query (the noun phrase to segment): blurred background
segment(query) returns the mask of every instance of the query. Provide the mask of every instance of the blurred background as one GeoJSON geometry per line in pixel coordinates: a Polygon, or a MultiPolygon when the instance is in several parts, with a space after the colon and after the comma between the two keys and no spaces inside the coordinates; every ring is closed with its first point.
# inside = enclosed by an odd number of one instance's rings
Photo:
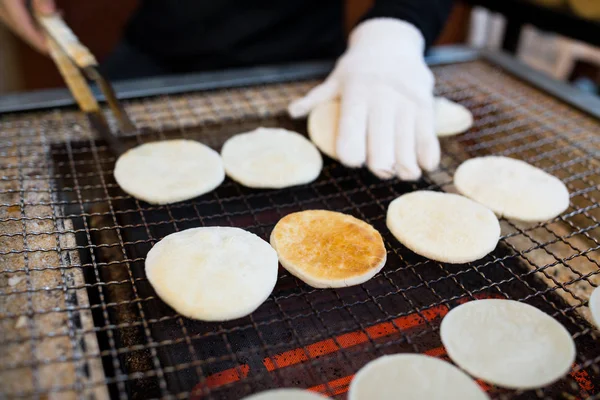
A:
{"type": "MultiPolygon", "coordinates": [[[[500,49],[512,53],[525,63],[557,79],[569,82],[583,89],[600,95],[600,0],[457,0],[449,21],[437,44],[465,44],[479,48],[500,49]]],[[[137,6],[138,0],[58,0],[57,4],[67,22],[73,30],[101,61],[117,43],[126,22],[137,6]]],[[[0,94],[5,93],[65,86],[51,61],[28,47],[0,25],[0,94]]],[[[371,5],[372,0],[346,0],[345,25],[348,31],[371,5]]]]}

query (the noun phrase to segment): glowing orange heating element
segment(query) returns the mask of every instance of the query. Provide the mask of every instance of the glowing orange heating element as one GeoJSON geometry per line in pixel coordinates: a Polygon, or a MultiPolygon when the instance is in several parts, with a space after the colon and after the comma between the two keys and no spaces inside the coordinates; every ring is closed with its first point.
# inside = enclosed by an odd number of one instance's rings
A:
{"type": "MultiPolygon", "coordinates": [[[[446,306],[439,305],[397,318],[390,322],[385,322],[370,326],[361,331],[356,331],[343,334],[302,347],[280,353],[264,359],[263,364],[269,372],[294,365],[328,354],[334,353],[340,350],[359,345],[368,341],[398,333],[402,330],[406,330],[423,325],[438,318],[443,318],[449,310],[446,306]]],[[[231,368],[208,377],[193,389],[190,399],[199,400],[201,388],[214,389],[240,380],[248,375],[250,368],[246,363],[236,368],[231,368]]],[[[306,389],[323,394],[335,396],[347,392],[350,382],[354,375],[349,375],[306,389]]],[[[570,372],[579,386],[582,397],[587,397],[589,392],[594,391],[594,386],[588,373],[583,370],[570,372]]],[[[447,356],[445,347],[437,347],[424,351],[426,355],[443,358],[447,356]]],[[[479,299],[488,298],[503,298],[496,294],[478,294],[472,297],[479,299]]],[[[491,386],[480,380],[476,381],[484,391],[489,391],[491,386]]],[[[467,302],[468,298],[456,301],[461,304],[467,302]]]]}

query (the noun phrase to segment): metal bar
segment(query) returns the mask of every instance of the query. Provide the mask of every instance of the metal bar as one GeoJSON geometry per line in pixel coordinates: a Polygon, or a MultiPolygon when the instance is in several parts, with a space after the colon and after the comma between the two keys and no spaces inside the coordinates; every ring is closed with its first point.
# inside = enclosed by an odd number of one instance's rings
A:
{"type": "Polygon", "coordinates": [[[102,138],[108,143],[110,148],[115,155],[118,156],[124,153],[127,149],[121,141],[120,139],[113,135],[104,117],[100,112],[95,113],[86,113],[89,121],[94,130],[99,133],[102,138]]]}
{"type": "MultiPolygon", "coordinates": [[[[196,73],[184,75],[129,80],[114,83],[114,90],[118,99],[130,99],[161,95],[239,87],[320,78],[324,77],[333,68],[333,62],[329,61],[287,65],[256,67],[222,71],[196,73]]],[[[65,89],[50,89],[0,96],[0,113],[18,112],[69,106],[74,104],[70,94],[65,89]]],[[[469,61],[477,58],[477,51],[459,46],[448,46],[433,49],[427,58],[431,65],[469,61]]],[[[104,101],[106,97],[95,89],[96,98],[100,101],[104,101]]]]}
{"type": "Polygon", "coordinates": [[[529,67],[507,54],[497,52],[483,51],[482,56],[484,59],[504,69],[513,75],[524,80],[551,95],[589,114],[600,120],[600,97],[594,95],[562,82],[553,79],[544,74],[529,67]]]}
{"type": "Polygon", "coordinates": [[[127,113],[120,102],[118,100],[115,92],[109,81],[98,71],[96,67],[87,67],[84,71],[89,78],[96,82],[116,119],[119,126],[120,131],[125,134],[132,134],[137,129],[131,121],[127,113]]]}

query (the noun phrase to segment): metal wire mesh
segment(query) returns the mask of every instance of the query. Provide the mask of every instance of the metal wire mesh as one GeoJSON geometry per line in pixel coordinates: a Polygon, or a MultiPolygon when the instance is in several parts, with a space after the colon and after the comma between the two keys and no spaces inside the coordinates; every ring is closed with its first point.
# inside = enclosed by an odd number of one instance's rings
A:
{"type": "MultiPolygon", "coordinates": [[[[380,355],[398,352],[419,352],[447,359],[439,338],[439,323],[450,308],[468,300],[490,297],[513,298],[536,306],[564,324],[574,338],[579,353],[570,375],[548,388],[526,392],[504,390],[479,382],[495,398],[600,398],[600,333],[588,322],[587,299],[600,280],[598,186],[600,182],[599,123],[482,61],[436,67],[438,93],[466,105],[475,115],[475,125],[467,134],[442,140],[443,156],[441,169],[417,183],[378,180],[363,170],[349,170],[328,159],[316,183],[284,190],[252,190],[228,180],[213,193],[175,205],[153,206],[133,199],[120,190],[111,175],[115,159],[104,142],[93,136],[84,117],[72,110],[8,115],[0,118],[0,154],[0,305],[1,391],[6,397],[183,398],[236,398],[271,387],[305,387],[336,398],[344,398],[352,376],[362,365],[380,355]],[[159,300],[143,274],[144,257],[152,245],[169,233],[197,226],[235,225],[267,238],[275,223],[289,212],[316,208],[338,210],[366,220],[381,232],[388,250],[388,261],[382,272],[363,285],[335,290],[311,289],[281,269],[274,293],[256,312],[245,318],[225,323],[206,323],[183,318],[159,300]],[[453,190],[451,176],[456,167],[468,157],[497,153],[523,159],[563,179],[571,193],[571,206],[564,215],[546,223],[531,225],[502,219],[502,241],[495,251],[480,261],[461,265],[444,264],[419,257],[400,245],[385,227],[386,206],[397,196],[416,189],[453,190]]],[[[196,139],[217,148],[231,135],[258,126],[284,126],[304,133],[306,123],[289,121],[282,113],[289,100],[305,92],[314,82],[300,82],[130,101],[126,107],[137,125],[155,130],[123,139],[130,145],[177,136],[196,139]]]]}

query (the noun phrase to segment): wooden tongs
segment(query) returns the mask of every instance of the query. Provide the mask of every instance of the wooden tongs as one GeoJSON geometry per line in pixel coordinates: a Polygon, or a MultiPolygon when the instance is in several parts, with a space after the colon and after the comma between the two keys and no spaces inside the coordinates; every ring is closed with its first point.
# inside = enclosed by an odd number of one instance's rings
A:
{"type": "Polygon", "coordinates": [[[87,47],[80,43],[78,39],[58,14],[51,15],[36,15],[36,18],[46,35],[50,54],[79,107],[87,116],[92,126],[108,143],[111,149],[117,156],[125,152],[125,147],[117,137],[113,135],[98,103],[91,90],[86,78],[96,83],[102,92],[117,122],[120,131],[124,133],[131,133],[137,130],[118,100],[112,87],[108,80],[99,72],[97,60],[87,47]]]}

